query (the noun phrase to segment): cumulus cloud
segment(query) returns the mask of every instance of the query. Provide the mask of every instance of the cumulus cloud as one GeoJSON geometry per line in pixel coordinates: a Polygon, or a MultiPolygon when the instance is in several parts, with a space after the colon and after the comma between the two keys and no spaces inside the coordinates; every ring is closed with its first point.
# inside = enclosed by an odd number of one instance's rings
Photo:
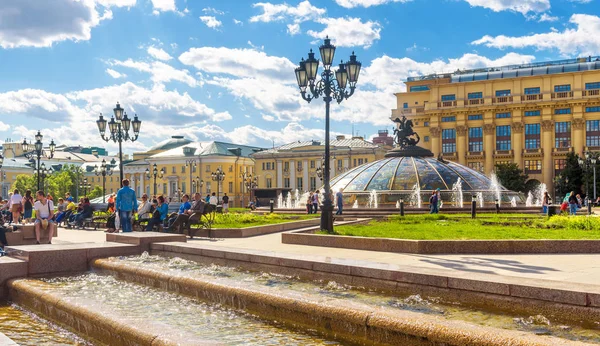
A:
{"type": "Polygon", "coordinates": [[[546,13],[544,13],[538,18],[538,22],[552,22],[557,21],[560,19],[556,16],[552,16],[546,13]]]}
{"type": "Polygon", "coordinates": [[[412,0],[335,0],[336,3],[341,6],[346,8],[365,7],[365,8],[395,2],[404,3],[412,0]]]}
{"type": "Polygon", "coordinates": [[[226,14],[224,12],[211,7],[207,7],[202,9],[202,12],[206,13],[210,13],[218,15],[222,15],[226,14]]]}
{"type": "Polygon", "coordinates": [[[153,4],[153,10],[154,8],[153,14],[157,15],[162,12],[167,12],[171,11],[173,12],[177,12],[176,3],[175,5],[175,0],[151,0],[152,6],[153,4]]]}
{"type": "Polygon", "coordinates": [[[368,21],[363,23],[360,18],[322,18],[317,20],[317,22],[326,26],[322,31],[318,31],[308,30],[308,35],[318,39],[322,39],[329,35],[337,46],[344,47],[363,46],[365,49],[371,46],[373,42],[380,39],[381,26],[378,22],[368,21]]]}
{"type": "Polygon", "coordinates": [[[67,40],[78,41],[86,41],[90,39],[92,29],[102,21],[113,17],[109,7],[129,7],[135,5],[136,0],[95,0],[78,1],[68,0],[42,1],[33,0],[2,0],[0,4],[0,47],[4,48],[31,47],[51,47],[54,43],[67,40]]]}
{"type": "Polygon", "coordinates": [[[521,36],[510,36],[500,35],[495,37],[487,35],[478,40],[472,42],[472,44],[503,49],[506,48],[523,48],[532,47],[541,50],[550,50],[557,49],[562,55],[593,55],[600,54],[600,17],[592,15],[582,14],[573,14],[569,21],[575,28],[566,28],[562,32],[555,30],[550,32],[521,36]]]}
{"type": "Polygon", "coordinates": [[[151,47],[148,47],[147,52],[150,56],[156,59],[166,61],[171,60],[172,58],[168,53],[161,48],[157,48],[153,46],[149,46],[151,47]]]}
{"type": "Polygon", "coordinates": [[[149,73],[151,76],[151,80],[156,84],[163,84],[176,81],[186,84],[191,87],[202,86],[202,82],[193,77],[188,70],[181,70],[177,69],[172,66],[161,61],[154,61],[150,63],[139,61],[135,61],[131,59],[128,59],[124,61],[114,60],[108,62],[112,66],[120,66],[134,69],[141,72],[149,73]]]}
{"type": "Polygon", "coordinates": [[[200,20],[208,27],[214,29],[218,28],[218,27],[222,26],[222,22],[217,19],[213,16],[199,16],[200,20]]]}
{"type": "Polygon", "coordinates": [[[10,125],[6,124],[5,123],[0,121],[0,132],[4,132],[9,130],[10,129],[10,125]]]}
{"type": "Polygon", "coordinates": [[[472,6],[477,7],[482,7],[490,9],[495,12],[505,11],[508,10],[518,12],[524,15],[530,12],[539,13],[547,11],[550,9],[550,0],[464,0],[472,6]]]}
{"type": "Polygon", "coordinates": [[[114,70],[113,69],[107,68],[106,71],[106,73],[110,75],[111,77],[116,79],[120,78],[124,78],[128,76],[127,75],[114,70]]]}
{"type": "Polygon", "coordinates": [[[287,27],[287,32],[291,35],[293,36],[300,33],[300,25],[297,23],[293,23],[295,24],[288,24],[287,27]]]}
{"type": "Polygon", "coordinates": [[[253,4],[253,7],[261,9],[263,13],[259,15],[253,16],[250,18],[250,22],[270,22],[287,20],[291,19],[293,22],[298,23],[310,20],[314,20],[319,18],[325,14],[326,10],[312,5],[308,0],[300,2],[296,7],[287,4],[257,3],[253,4]]]}

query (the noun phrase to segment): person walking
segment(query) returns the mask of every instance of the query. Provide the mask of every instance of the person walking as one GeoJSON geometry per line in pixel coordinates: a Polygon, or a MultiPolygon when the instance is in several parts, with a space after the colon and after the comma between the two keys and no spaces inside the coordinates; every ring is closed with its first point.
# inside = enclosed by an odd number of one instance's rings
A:
{"type": "Polygon", "coordinates": [[[313,195],[312,197],[313,213],[318,213],[319,197],[319,190],[316,190],[313,195]]]}
{"type": "Polygon", "coordinates": [[[548,212],[548,207],[550,204],[550,197],[547,191],[545,193],[544,191],[543,201],[542,199],[543,214],[547,214],[548,212]]]}
{"type": "Polygon", "coordinates": [[[571,192],[568,199],[569,207],[569,214],[572,215],[576,215],[578,207],[578,201],[575,192],[571,192]]]}
{"type": "Polygon", "coordinates": [[[439,212],[438,207],[438,196],[437,191],[434,191],[430,197],[429,199],[430,207],[430,214],[436,214],[439,212]]]}
{"type": "Polygon", "coordinates": [[[222,212],[224,213],[228,213],[229,209],[229,196],[227,196],[227,193],[224,193],[224,195],[222,198],[222,212]]]}
{"type": "Polygon", "coordinates": [[[128,179],[124,179],[122,182],[123,187],[118,190],[116,198],[116,207],[119,218],[120,224],[123,232],[132,232],[132,215],[133,211],[137,210],[138,206],[137,197],[136,199],[135,191],[129,187],[129,183],[130,183],[128,179]]]}
{"type": "Polygon", "coordinates": [[[338,209],[336,213],[336,215],[342,215],[343,211],[343,190],[341,187],[338,192],[336,194],[336,204],[338,209]]]}

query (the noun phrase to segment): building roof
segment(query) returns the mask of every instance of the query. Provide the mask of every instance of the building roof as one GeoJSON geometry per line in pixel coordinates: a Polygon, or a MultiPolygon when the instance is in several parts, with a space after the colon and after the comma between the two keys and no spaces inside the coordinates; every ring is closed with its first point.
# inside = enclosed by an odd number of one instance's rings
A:
{"type": "Polygon", "coordinates": [[[29,166],[29,162],[27,159],[21,158],[4,158],[3,165],[2,163],[2,168],[6,168],[25,169],[32,169],[32,166],[29,166]]]}
{"type": "Polygon", "coordinates": [[[446,78],[450,78],[450,83],[466,82],[497,79],[523,77],[552,74],[575,72],[591,70],[600,70],[600,57],[591,57],[590,57],[525,64],[466,70],[460,70],[450,73],[433,74],[422,76],[408,77],[406,82],[414,82],[446,78]]]}
{"type": "Polygon", "coordinates": [[[170,138],[160,142],[149,149],[148,151],[167,150],[191,143],[192,143],[192,140],[184,138],[183,136],[173,136],[170,138]]]}
{"type": "MultiPolygon", "coordinates": [[[[378,148],[378,146],[366,140],[362,137],[353,137],[351,138],[342,138],[338,139],[330,140],[330,146],[334,147],[347,148],[356,148],[373,149],[378,148]]],[[[320,146],[324,146],[324,141],[299,141],[290,143],[271,149],[265,150],[260,153],[270,154],[283,152],[305,147],[320,146]]]]}
{"type": "Polygon", "coordinates": [[[215,141],[210,142],[192,142],[151,156],[148,158],[157,158],[195,156],[234,156],[249,157],[249,155],[263,150],[262,148],[231,143],[215,141]]]}

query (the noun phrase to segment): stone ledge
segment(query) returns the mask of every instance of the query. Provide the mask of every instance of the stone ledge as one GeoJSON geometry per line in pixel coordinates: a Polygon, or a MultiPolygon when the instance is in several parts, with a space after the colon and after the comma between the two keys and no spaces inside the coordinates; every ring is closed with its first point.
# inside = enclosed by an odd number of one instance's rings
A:
{"type": "Polygon", "coordinates": [[[153,232],[130,232],[126,233],[106,233],[106,241],[111,242],[128,244],[132,244],[140,247],[141,251],[150,251],[150,244],[161,242],[186,242],[186,236],[181,234],[176,234],[153,232]]]}
{"type": "Polygon", "coordinates": [[[563,253],[574,254],[581,254],[600,253],[600,240],[413,240],[386,238],[380,238],[311,234],[304,232],[289,232],[282,234],[282,243],[289,244],[340,248],[373,251],[424,254],[559,254],[563,253]]]}

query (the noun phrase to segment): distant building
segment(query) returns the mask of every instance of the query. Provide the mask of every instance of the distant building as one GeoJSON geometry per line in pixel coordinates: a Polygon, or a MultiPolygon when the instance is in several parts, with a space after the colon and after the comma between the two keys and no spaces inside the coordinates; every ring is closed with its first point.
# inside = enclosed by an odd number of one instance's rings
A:
{"type": "Polygon", "coordinates": [[[377,136],[373,138],[373,144],[379,145],[390,149],[393,147],[394,143],[394,138],[388,134],[388,130],[379,130],[377,136]]]}

